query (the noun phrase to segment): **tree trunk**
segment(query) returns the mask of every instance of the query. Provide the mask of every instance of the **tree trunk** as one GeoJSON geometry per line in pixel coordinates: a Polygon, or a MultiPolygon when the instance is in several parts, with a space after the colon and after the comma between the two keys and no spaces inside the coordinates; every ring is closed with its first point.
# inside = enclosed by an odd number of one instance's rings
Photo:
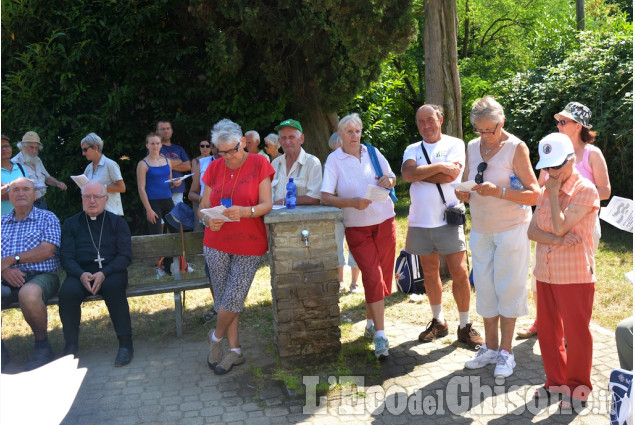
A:
{"type": "Polygon", "coordinates": [[[585,1],[583,0],[576,0],[576,15],[577,29],[581,31],[585,30],[585,1]]]}
{"type": "Polygon", "coordinates": [[[292,115],[289,118],[297,119],[303,127],[304,139],[303,147],[305,151],[318,157],[323,164],[331,151],[328,145],[328,141],[332,133],[336,131],[339,122],[336,112],[324,111],[318,91],[313,82],[310,78],[302,78],[303,73],[306,75],[311,75],[311,70],[307,70],[303,64],[293,63],[291,73],[291,84],[290,86],[293,91],[293,99],[288,108],[288,112],[292,115]],[[308,85],[305,81],[309,81],[308,85]]]}
{"type": "Polygon", "coordinates": [[[443,106],[444,111],[443,133],[462,138],[461,90],[457,62],[457,11],[456,0],[427,0],[425,4],[424,44],[425,56],[425,102],[443,106]]]}

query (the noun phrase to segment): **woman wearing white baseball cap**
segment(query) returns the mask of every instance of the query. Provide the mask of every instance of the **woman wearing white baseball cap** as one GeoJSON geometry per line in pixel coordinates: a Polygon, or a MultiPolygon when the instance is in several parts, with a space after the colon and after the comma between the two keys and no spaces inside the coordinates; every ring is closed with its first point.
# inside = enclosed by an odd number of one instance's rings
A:
{"type": "Polygon", "coordinates": [[[535,168],[547,171],[549,177],[541,191],[528,232],[529,238],[537,242],[534,272],[539,302],[537,306],[537,320],[541,327],[538,336],[546,377],[545,385],[536,391],[535,398],[548,397],[556,393],[562,393],[561,407],[569,409],[574,401],[584,406],[592,388],[590,376],[591,372],[593,343],[589,325],[591,317],[596,280],[594,263],[593,232],[600,201],[595,185],[581,175],[575,166],[575,153],[574,146],[567,134],[553,133],[540,140],[539,147],[540,160],[535,168]],[[565,351],[564,338],[568,345],[565,351]]]}

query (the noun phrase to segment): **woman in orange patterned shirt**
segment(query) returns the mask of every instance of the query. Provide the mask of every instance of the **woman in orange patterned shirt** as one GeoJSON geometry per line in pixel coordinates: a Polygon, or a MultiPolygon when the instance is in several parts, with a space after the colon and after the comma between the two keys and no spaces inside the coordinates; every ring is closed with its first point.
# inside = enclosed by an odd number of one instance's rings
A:
{"type": "Polygon", "coordinates": [[[593,340],[589,327],[592,312],[595,276],[593,240],[593,234],[599,202],[599,196],[595,185],[581,175],[575,167],[575,152],[570,138],[566,134],[554,133],[545,137],[539,144],[540,159],[535,169],[543,169],[549,173],[549,178],[541,191],[536,209],[528,230],[529,238],[537,242],[534,275],[536,279],[539,302],[537,306],[537,319],[539,324],[546,322],[549,326],[541,326],[538,336],[546,377],[545,385],[536,391],[535,398],[549,397],[556,393],[562,394],[561,408],[568,409],[586,405],[586,401],[592,388],[591,376],[593,340]],[[563,346],[566,338],[568,347],[563,346]]]}

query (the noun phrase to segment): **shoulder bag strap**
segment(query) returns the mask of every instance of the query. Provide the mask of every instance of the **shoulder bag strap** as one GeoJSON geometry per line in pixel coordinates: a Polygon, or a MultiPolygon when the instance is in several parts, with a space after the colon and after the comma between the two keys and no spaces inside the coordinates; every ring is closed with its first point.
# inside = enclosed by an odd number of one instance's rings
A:
{"type": "Polygon", "coordinates": [[[370,158],[378,178],[381,178],[383,175],[375,150],[375,147],[366,142],[364,144],[367,148],[369,155],[370,158]]]}
{"type": "Polygon", "coordinates": [[[24,177],[27,177],[27,175],[24,170],[21,164],[16,162],[15,164],[17,165],[24,177]]]}
{"type": "MultiPolygon", "coordinates": [[[[440,186],[440,184],[436,183],[436,186],[438,190],[444,205],[447,207],[447,205],[444,197],[443,192],[440,186]]],[[[425,148],[423,146],[423,141],[421,144],[421,148],[427,161],[430,166],[431,164],[431,162],[425,148]]]]}

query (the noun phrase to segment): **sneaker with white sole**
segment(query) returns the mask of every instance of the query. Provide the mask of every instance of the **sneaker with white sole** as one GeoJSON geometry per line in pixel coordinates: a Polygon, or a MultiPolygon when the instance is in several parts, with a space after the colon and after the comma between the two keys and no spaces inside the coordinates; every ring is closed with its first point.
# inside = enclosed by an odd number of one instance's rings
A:
{"type": "Polygon", "coordinates": [[[377,359],[382,360],[388,357],[389,353],[389,343],[386,337],[374,337],[375,351],[375,355],[377,359]]]}
{"type": "Polygon", "coordinates": [[[486,344],[483,344],[480,348],[475,357],[465,362],[465,368],[470,369],[478,369],[484,367],[489,364],[496,364],[499,355],[498,351],[487,348],[486,344]]]}
{"type": "Polygon", "coordinates": [[[516,365],[514,357],[514,354],[510,353],[505,350],[501,350],[499,353],[494,372],[494,377],[502,377],[506,378],[513,374],[514,369],[516,365]]]}
{"type": "Polygon", "coordinates": [[[375,330],[374,323],[373,325],[367,326],[365,329],[364,333],[364,337],[371,340],[374,340],[375,336],[375,330]]]}
{"type": "Polygon", "coordinates": [[[352,282],[350,286],[350,292],[353,293],[362,293],[363,291],[363,290],[356,282],[352,282]]]}

